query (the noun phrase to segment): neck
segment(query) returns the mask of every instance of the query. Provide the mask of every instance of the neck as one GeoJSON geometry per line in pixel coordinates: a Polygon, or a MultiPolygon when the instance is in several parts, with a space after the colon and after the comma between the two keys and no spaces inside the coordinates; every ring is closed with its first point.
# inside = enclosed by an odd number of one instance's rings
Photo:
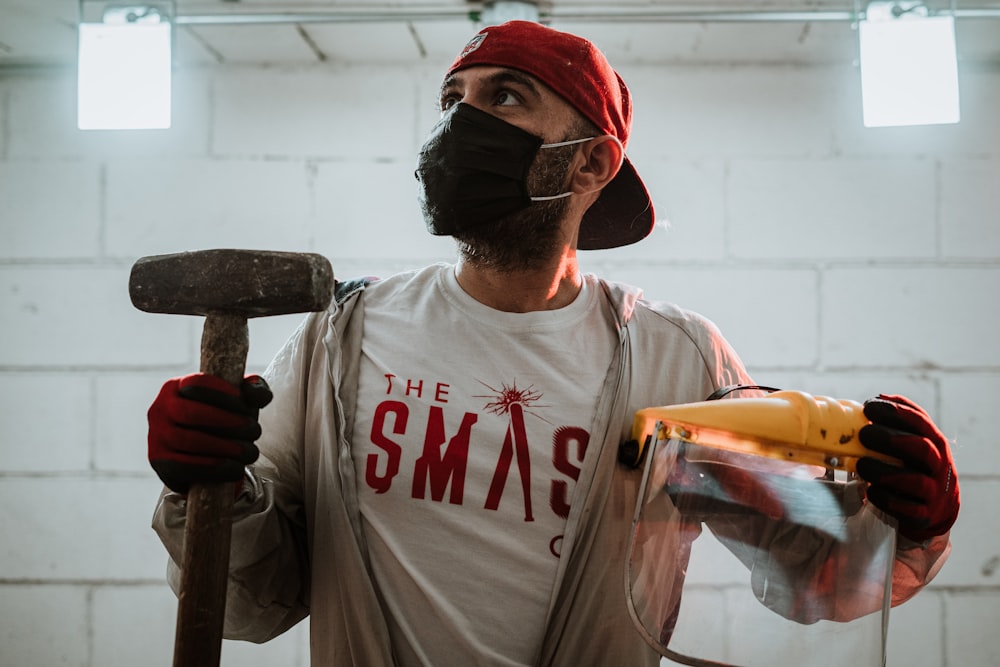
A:
{"type": "Polygon", "coordinates": [[[504,271],[481,265],[464,258],[459,260],[456,270],[457,279],[463,290],[478,301],[494,309],[506,312],[528,312],[557,309],[570,304],[579,293],[582,286],[582,279],[574,249],[568,248],[561,255],[545,265],[529,269],[504,271]]]}

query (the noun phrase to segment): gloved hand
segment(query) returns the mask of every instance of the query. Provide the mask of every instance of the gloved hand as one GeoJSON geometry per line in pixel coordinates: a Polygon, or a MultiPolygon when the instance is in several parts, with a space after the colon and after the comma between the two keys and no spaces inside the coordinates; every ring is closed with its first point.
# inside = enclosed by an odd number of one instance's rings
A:
{"type": "Polygon", "coordinates": [[[148,457],[152,468],[168,488],[179,493],[186,493],[192,483],[236,482],[242,479],[245,466],[256,461],[260,453],[254,442],[261,436],[261,428],[257,420],[259,410],[268,404],[273,396],[264,378],[254,375],[246,377],[239,388],[217,377],[200,373],[167,380],[148,412],[148,457]]]}
{"type": "Polygon", "coordinates": [[[899,459],[903,467],[890,464],[871,457],[863,457],[858,461],[857,470],[860,477],[869,483],[868,497],[874,505],[898,520],[898,533],[919,543],[948,531],[954,523],[959,512],[960,498],[958,479],[947,440],[924,410],[905,397],[882,394],[865,402],[864,414],[872,423],[863,427],[859,433],[860,442],[866,447],[899,459]]]}

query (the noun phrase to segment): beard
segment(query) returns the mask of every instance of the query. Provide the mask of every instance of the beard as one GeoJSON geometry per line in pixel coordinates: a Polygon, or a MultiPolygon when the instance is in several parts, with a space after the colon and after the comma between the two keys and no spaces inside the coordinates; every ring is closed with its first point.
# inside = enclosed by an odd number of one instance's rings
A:
{"type": "MultiPolygon", "coordinates": [[[[533,202],[526,208],[507,215],[487,224],[453,234],[461,256],[468,264],[503,272],[534,269],[543,266],[556,255],[563,242],[562,223],[568,207],[568,198],[533,202]]],[[[527,181],[528,192],[543,196],[563,192],[569,167],[576,149],[575,145],[541,151],[530,169],[527,181]]]]}

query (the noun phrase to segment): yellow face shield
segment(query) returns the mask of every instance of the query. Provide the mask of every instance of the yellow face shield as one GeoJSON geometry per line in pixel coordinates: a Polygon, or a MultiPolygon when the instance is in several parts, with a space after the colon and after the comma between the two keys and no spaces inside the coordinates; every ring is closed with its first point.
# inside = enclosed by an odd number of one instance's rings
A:
{"type": "Polygon", "coordinates": [[[665,657],[686,665],[812,665],[883,665],[895,546],[895,526],[866,500],[864,483],[852,473],[858,457],[874,455],[859,444],[856,432],[866,423],[861,404],[794,392],[777,392],[761,397],[729,399],[642,410],[636,415],[633,432],[645,468],[634,517],[626,580],[629,608],[642,636],[665,657]]]}

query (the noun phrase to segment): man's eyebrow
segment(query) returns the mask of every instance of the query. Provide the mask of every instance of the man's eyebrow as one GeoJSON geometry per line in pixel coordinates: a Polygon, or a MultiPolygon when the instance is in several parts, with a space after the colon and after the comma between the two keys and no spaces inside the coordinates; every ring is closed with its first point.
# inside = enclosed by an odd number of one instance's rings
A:
{"type": "Polygon", "coordinates": [[[519,71],[510,69],[505,69],[489,76],[487,80],[493,85],[512,84],[517,84],[526,88],[536,99],[540,99],[542,95],[536,79],[531,76],[519,71]]]}
{"type": "MultiPolygon", "coordinates": [[[[537,81],[534,77],[514,69],[504,69],[489,76],[485,81],[489,84],[495,86],[507,84],[516,84],[523,87],[536,99],[541,99],[542,95],[537,81]]],[[[445,78],[440,89],[439,94],[443,96],[447,90],[456,85],[460,82],[460,71],[445,78]]]]}

